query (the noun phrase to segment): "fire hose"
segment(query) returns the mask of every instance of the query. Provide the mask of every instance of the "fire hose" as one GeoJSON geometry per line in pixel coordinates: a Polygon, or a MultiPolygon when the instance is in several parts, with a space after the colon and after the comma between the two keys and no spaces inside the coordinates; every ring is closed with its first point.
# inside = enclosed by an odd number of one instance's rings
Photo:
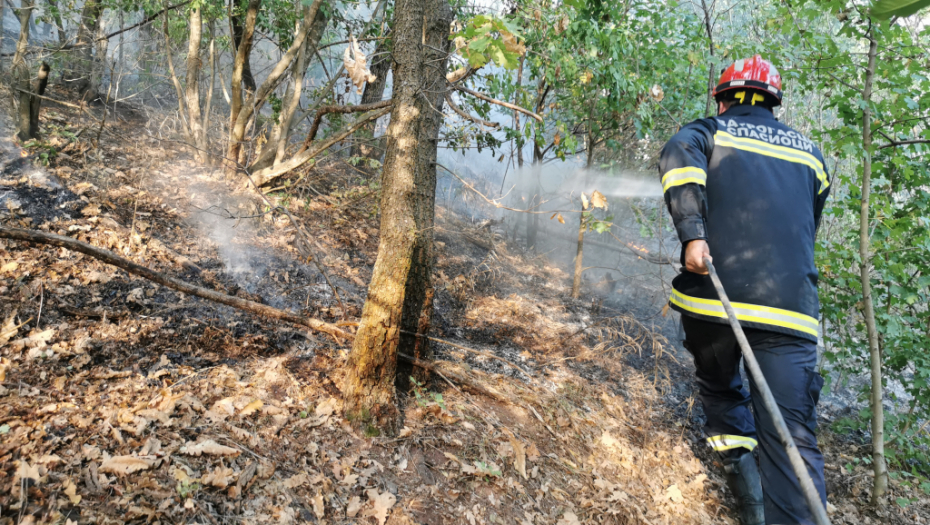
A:
{"type": "Polygon", "coordinates": [[[703,260],[726,313],[729,323],[735,334],[745,360],[745,365],[755,382],[756,389],[761,396],[762,403],[771,416],[780,440],[788,455],[792,468],[800,483],[802,491],[817,525],[830,525],[829,518],[811,477],[792,437],[774,397],[767,383],[725,291],[710,258],[705,256],[703,260]]]}

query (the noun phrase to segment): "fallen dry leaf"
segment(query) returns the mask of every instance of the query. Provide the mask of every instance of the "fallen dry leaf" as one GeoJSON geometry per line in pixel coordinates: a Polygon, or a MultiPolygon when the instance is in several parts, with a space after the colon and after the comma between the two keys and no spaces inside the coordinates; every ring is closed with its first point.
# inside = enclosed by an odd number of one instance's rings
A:
{"type": "Polygon", "coordinates": [[[562,517],[557,523],[556,525],[580,525],[580,521],[575,513],[571,511],[566,511],[562,517]]]}
{"type": "Polygon", "coordinates": [[[390,492],[378,493],[377,489],[367,489],[366,494],[372,504],[371,508],[365,510],[363,514],[365,516],[375,517],[380,525],[384,525],[387,518],[388,511],[392,508],[396,501],[396,497],[390,492]]]}
{"type": "Polygon", "coordinates": [[[284,486],[291,489],[298,487],[305,484],[309,484],[310,480],[309,476],[306,472],[302,472],[292,476],[283,482],[284,486]]]}
{"type": "Polygon", "coordinates": [[[362,506],[361,502],[361,498],[358,496],[354,496],[349,500],[346,511],[346,516],[350,518],[355,518],[362,506]]]}
{"type": "Polygon", "coordinates": [[[226,467],[217,467],[215,470],[203,476],[202,480],[203,484],[223,489],[233,482],[234,474],[233,469],[226,467]]]}
{"type": "Polygon", "coordinates": [[[14,485],[23,479],[30,479],[37,483],[38,483],[41,477],[39,472],[38,465],[30,465],[26,460],[20,460],[15,474],[13,479],[14,485]]]}
{"type": "Polygon", "coordinates": [[[142,470],[146,470],[152,467],[152,461],[132,456],[115,456],[108,459],[105,459],[99,468],[99,472],[107,472],[119,475],[125,475],[142,470]]]}
{"type": "Polygon", "coordinates": [[[684,499],[682,493],[677,484],[674,484],[667,488],[666,494],[668,498],[672,501],[676,503],[681,503],[684,499]]]}
{"type": "Polygon", "coordinates": [[[322,519],[325,514],[325,510],[324,499],[322,494],[318,492],[312,499],[312,502],[314,513],[318,519],[322,519]]]}
{"type": "Polygon", "coordinates": [[[254,400],[248,404],[241,410],[240,415],[243,416],[248,416],[252,414],[261,409],[264,404],[261,400],[254,400]]]}
{"type": "Polygon", "coordinates": [[[218,444],[212,440],[207,440],[195,444],[190,442],[179,449],[180,453],[193,456],[201,456],[202,454],[226,456],[236,456],[241,453],[238,449],[218,444]]]}
{"type": "Polygon", "coordinates": [[[76,494],[77,487],[71,480],[70,478],[66,478],[62,484],[65,494],[69,499],[72,505],[78,505],[83,497],[76,494]]]}

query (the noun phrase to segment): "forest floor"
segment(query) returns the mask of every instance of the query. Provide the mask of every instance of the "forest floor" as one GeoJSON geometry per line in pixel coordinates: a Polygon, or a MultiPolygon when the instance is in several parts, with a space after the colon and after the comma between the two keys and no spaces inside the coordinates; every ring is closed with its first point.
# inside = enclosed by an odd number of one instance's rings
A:
{"type": "MultiPolygon", "coordinates": [[[[488,225],[481,226],[442,206],[437,209],[434,335],[455,344],[434,343],[437,358],[454,376],[434,374],[431,382],[401,396],[404,430],[395,438],[357,435],[342,417],[340,386],[348,345],[325,336],[169,290],[70,250],[0,241],[0,523],[235,523],[546,524],[607,523],[664,524],[735,523],[731,497],[702,438],[689,357],[631,313],[569,299],[569,276],[542,256],[528,256],[488,225]]],[[[271,192],[268,197],[296,217],[312,238],[316,255],[341,295],[338,299],[316,267],[298,254],[295,228],[284,215],[269,213],[253,189],[191,159],[191,152],[162,133],[163,122],[125,107],[103,125],[86,113],[52,105],[43,109],[43,142],[24,149],[10,141],[10,129],[0,120],[0,224],[72,236],[183,280],[335,323],[358,321],[378,244],[377,175],[335,159],[304,170],[287,194],[271,192]]],[[[867,456],[865,445],[822,428],[833,523],[930,523],[930,499],[901,479],[893,479],[888,504],[878,511],[867,506],[871,471],[853,459],[867,456]]]]}

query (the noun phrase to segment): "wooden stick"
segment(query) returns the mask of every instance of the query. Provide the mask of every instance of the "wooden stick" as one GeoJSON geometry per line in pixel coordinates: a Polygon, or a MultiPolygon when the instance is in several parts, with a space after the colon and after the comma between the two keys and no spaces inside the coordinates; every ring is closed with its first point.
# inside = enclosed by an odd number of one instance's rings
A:
{"type": "Polygon", "coordinates": [[[190,284],[186,282],[167,276],[123,258],[110,251],[68,237],[31,230],[0,227],[0,238],[57,246],[85,254],[126,271],[175,290],[269,318],[282,320],[307,327],[314,330],[328,334],[339,342],[344,339],[353,339],[352,335],[329,323],[295,314],[256,302],[247,300],[190,284]]]}
{"type": "Polygon", "coordinates": [[[484,120],[470,114],[458,107],[453,100],[451,96],[447,93],[445,96],[446,101],[451,109],[457,114],[463,118],[482,126],[495,129],[499,128],[499,123],[484,120]]]}
{"type": "Polygon", "coordinates": [[[343,114],[357,112],[363,112],[388,107],[393,103],[392,99],[388,99],[368,104],[363,104],[351,106],[343,105],[329,105],[320,107],[316,114],[304,143],[299,153],[307,149],[314,140],[322,121],[322,117],[329,113],[339,113],[343,114]]]}
{"type": "Polygon", "coordinates": [[[488,96],[464,87],[455,84],[454,88],[491,103],[516,111],[523,113],[533,118],[542,123],[544,120],[541,116],[529,110],[513,104],[495,99],[488,96]]]}

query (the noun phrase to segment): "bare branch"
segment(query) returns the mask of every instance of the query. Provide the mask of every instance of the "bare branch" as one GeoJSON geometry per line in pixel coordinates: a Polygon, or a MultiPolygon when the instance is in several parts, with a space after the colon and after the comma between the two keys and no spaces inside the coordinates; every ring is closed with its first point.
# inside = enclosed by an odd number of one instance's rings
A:
{"type": "Polygon", "coordinates": [[[457,114],[463,118],[484,127],[495,129],[499,128],[499,123],[484,120],[469,114],[457,106],[450,95],[447,93],[445,97],[450,108],[457,114]]]}
{"type": "Polygon", "coordinates": [[[881,145],[876,148],[879,149],[884,149],[903,145],[920,144],[930,144],[930,139],[917,139],[911,140],[897,141],[890,139],[888,139],[892,141],[890,143],[881,145]]]}
{"type": "Polygon", "coordinates": [[[456,89],[491,103],[516,111],[523,113],[533,118],[542,123],[545,120],[539,115],[529,110],[513,104],[495,99],[488,96],[464,87],[465,86],[454,85],[453,87],[456,89]]]}
{"type": "Polygon", "coordinates": [[[307,149],[315,138],[322,120],[323,116],[329,113],[339,113],[343,114],[368,111],[389,107],[393,103],[392,99],[388,99],[368,104],[363,104],[350,106],[346,105],[329,105],[320,107],[312,123],[310,130],[304,143],[299,153],[307,149]]]}
{"type": "Polygon", "coordinates": [[[322,152],[361,128],[367,122],[388,114],[392,110],[390,105],[362,116],[355,122],[311,149],[303,150],[287,161],[275,166],[254,172],[252,176],[256,186],[263,186],[294,169],[313,159],[322,152]]]}

